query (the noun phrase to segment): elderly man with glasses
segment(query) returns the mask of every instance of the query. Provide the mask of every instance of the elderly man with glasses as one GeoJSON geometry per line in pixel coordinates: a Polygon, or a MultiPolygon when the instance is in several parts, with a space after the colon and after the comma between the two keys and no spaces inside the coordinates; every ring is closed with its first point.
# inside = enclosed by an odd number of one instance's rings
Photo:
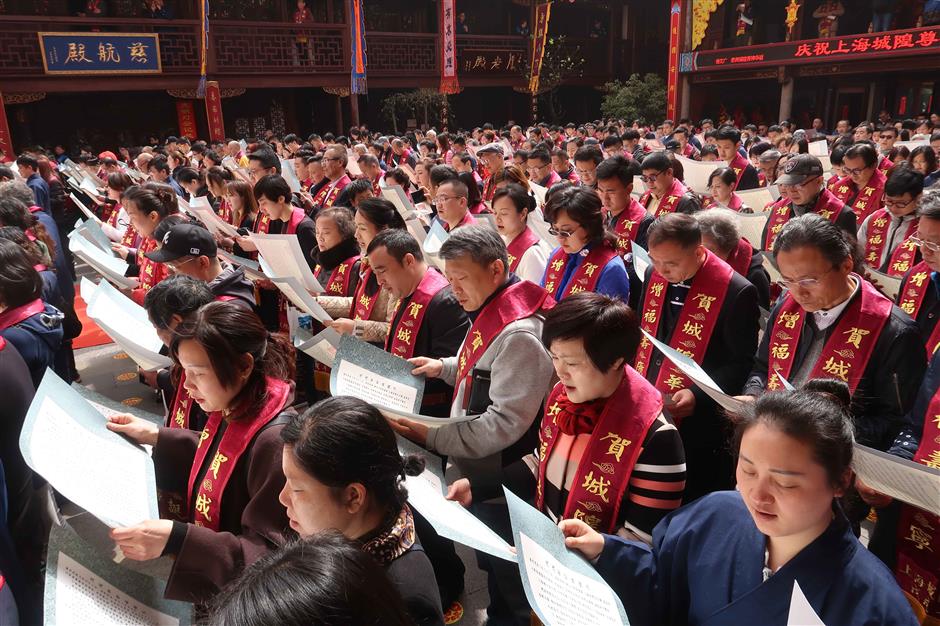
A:
{"type": "Polygon", "coordinates": [[[332,146],[325,151],[321,160],[321,164],[325,177],[330,181],[322,187],[312,199],[314,214],[321,209],[329,208],[335,206],[349,206],[349,198],[345,188],[352,182],[346,171],[348,159],[346,151],[340,146],[332,146]]]}
{"type": "Polygon", "coordinates": [[[940,345],[940,276],[940,208],[940,191],[929,191],[923,195],[917,211],[918,221],[917,230],[910,240],[918,246],[923,260],[912,268],[905,277],[898,295],[898,306],[916,321],[928,353],[932,355],[940,345]]]}
{"type": "Polygon", "coordinates": [[[780,284],[788,290],[773,308],[744,392],[748,397],[783,388],[782,378],[797,387],[812,378],[827,378],[846,383],[852,395],[851,405],[856,441],[879,450],[887,450],[900,432],[904,415],[909,411],[926,368],[926,352],[917,326],[909,316],[855,272],[852,240],[831,222],[817,215],[803,215],[788,222],[775,241],[773,250],[782,278],[780,284]]]}
{"type": "Polygon", "coordinates": [[[817,157],[807,154],[798,154],[789,159],[783,167],[783,173],[776,181],[782,197],[771,206],[770,212],[761,237],[762,250],[771,250],[777,237],[791,219],[810,213],[815,213],[830,221],[851,237],[855,236],[857,223],[855,214],[849,209],[825,187],[822,164],[817,157]]]}
{"type": "Polygon", "coordinates": [[[865,263],[874,269],[893,276],[903,276],[920,260],[915,236],[918,226],[917,207],[923,191],[924,175],[908,167],[898,167],[892,171],[885,185],[885,193],[884,208],[879,209],[870,215],[861,225],[858,232],[858,240],[864,251],[865,263]]]}

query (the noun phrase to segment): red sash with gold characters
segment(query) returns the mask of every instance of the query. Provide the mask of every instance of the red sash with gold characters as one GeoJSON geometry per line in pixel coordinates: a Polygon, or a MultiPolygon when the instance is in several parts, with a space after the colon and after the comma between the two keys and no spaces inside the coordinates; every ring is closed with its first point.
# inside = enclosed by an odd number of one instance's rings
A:
{"type": "MultiPolygon", "coordinates": [[[[773,204],[768,220],[764,245],[764,250],[772,250],[775,239],[784,226],[790,220],[791,208],[791,202],[782,198],[773,204]]],[[[841,201],[830,192],[824,189],[817,200],[813,212],[835,224],[841,211],[841,201]]]]}
{"type": "Polygon", "coordinates": [[[178,383],[172,406],[168,415],[165,426],[169,428],[187,429],[190,428],[190,411],[192,407],[193,401],[191,396],[185,388],[185,372],[183,372],[178,383]]]}
{"type": "Polygon", "coordinates": [[[749,164],[748,160],[742,156],[739,152],[736,152],[734,160],[729,164],[736,176],[736,181],[732,190],[736,189],[740,183],[746,168],[749,164]]]}
{"type": "MultiPolygon", "coordinates": [[[[349,283],[352,273],[352,269],[356,262],[361,258],[358,254],[347,259],[334,268],[327,282],[325,289],[326,295],[343,296],[348,293],[349,283]]],[[[314,276],[318,279],[323,268],[317,264],[314,271],[314,276]]]]}
{"type": "Polygon", "coordinates": [[[255,222],[255,227],[254,232],[261,234],[268,234],[270,225],[270,218],[267,214],[260,210],[255,222]]]}
{"type": "MultiPolygon", "coordinates": [[[[679,201],[688,190],[683,183],[676,178],[672,185],[665,195],[659,203],[653,216],[658,217],[661,215],[674,212],[679,201]]],[[[639,202],[646,208],[649,206],[652,195],[652,191],[648,191],[644,193],[639,202]]]]}
{"type": "Polygon", "coordinates": [[[132,224],[128,224],[120,243],[123,246],[130,248],[139,247],[140,243],[138,233],[132,224]]]}
{"type": "MultiPolygon", "coordinates": [[[[604,268],[610,260],[619,255],[617,250],[603,242],[591,249],[578,268],[574,271],[567,284],[564,291],[556,300],[560,300],[570,295],[586,291],[594,291],[604,268]]],[[[545,282],[545,290],[554,297],[559,288],[566,270],[568,254],[560,246],[549,260],[545,282]]]]}
{"type": "Polygon", "coordinates": [[[632,242],[636,239],[641,224],[646,214],[646,210],[641,204],[631,197],[630,205],[616,217],[612,226],[612,230],[617,236],[617,247],[621,256],[625,256],[632,252],[632,242]]]}
{"type": "MultiPolygon", "coordinates": [[[[861,277],[853,273],[854,279],[860,282],[861,293],[850,302],[843,312],[834,330],[827,341],[808,378],[828,378],[841,380],[847,383],[851,393],[855,392],[882,329],[890,317],[892,302],[861,277]]],[[[808,313],[804,311],[791,295],[787,294],[773,325],[769,342],[767,390],[775,390],[781,387],[777,372],[789,381],[800,336],[808,313]]]]}
{"type": "Polygon", "coordinates": [[[470,212],[469,209],[461,221],[455,227],[451,228],[447,222],[441,219],[441,223],[445,231],[446,232],[450,232],[455,229],[463,226],[470,225],[476,223],[476,220],[470,212]]]}
{"type": "Polygon", "coordinates": [[[533,246],[539,243],[540,239],[528,226],[523,231],[512,240],[507,246],[509,267],[509,272],[515,272],[522,258],[527,250],[533,246]]]}
{"type": "Polygon", "coordinates": [[[496,186],[494,181],[495,175],[492,174],[485,179],[484,184],[482,195],[482,200],[485,202],[491,202],[496,190],[496,186]]]}
{"type": "MultiPolygon", "coordinates": [[[[927,264],[923,261],[914,266],[902,283],[898,298],[898,306],[911,317],[916,319],[919,313],[928,289],[932,289],[931,270],[927,264]]],[[[928,357],[933,355],[940,346],[940,323],[938,323],[932,331],[927,343],[928,357]]]]}
{"type": "Polygon", "coordinates": [[[454,392],[455,398],[462,380],[466,381],[464,389],[464,403],[469,402],[473,368],[486,351],[493,340],[512,322],[531,316],[540,310],[547,310],[553,307],[555,303],[550,294],[539,286],[527,281],[521,281],[505,288],[482,309],[468,332],[458,356],[458,365],[454,392]]]}
{"type": "Polygon", "coordinates": [[[220,199],[218,207],[218,216],[224,221],[228,223],[233,225],[234,213],[231,206],[224,197],[220,199]]]}
{"type": "MultiPolygon", "coordinates": [[[[385,347],[388,352],[405,359],[413,358],[414,354],[414,346],[420,327],[429,305],[434,296],[449,284],[446,278],[436,270],[429,267],[415,291],[410,297],[407,308],[397,326],[390,328],[385,347]]],[[[400,299],[392,317],[393,322],[397,317],[402,304],[400,299]]]]}
{"type": "MultiPolygon", "coordinates": [[[[869,219],[865,249],[865,260],[870,266],[880,269],[882,255],[887,244],[887,233],[891,217],[886,209],[879,209],[869,219]]],[[[917,246],[908,239],[917,231],[919,218],[914,218],[910,223],[904,236],[903,242],[895,248],[890,257],[886,273],[892,276],[902,276],[909,271],[914,264],[917,254],[917,246]]]]}
{"type": "Polygon", "coordinates": [[[122,207],[120,203],[119,204],[114,205],[110,214],[106,221],[108,224],[114,228],[119,228],[119,218],[122,207]]]}
{"type": "Polygon", "coordinates": [[[753,256],[753,247],[745,238],[741,237],[735,249],[731,253],[726,261],[727,264],[731,266],[734,271],[745,277],[747,276],[753,256]]]}
{"type": "Polygon", "coordinates": [[[156,249],[159,244],[153,239],[148,237],[144,238],[137,250],[137,263],[139,267],[139,273],[138,277],[140,284],[140,289],[144,292],[148,291],[154,286],[167,277],[168,271],[166,267],[163,263],[155,262],[144,255],[156,249]]]}
{"type": "Polygon", "coordinates": [[[364,292],[372,275],[372,270],[367,264],[363,263],[364,267],[360,274],[360,278],[353,296],[353,320],[370,320],[378,297],[378,291],[370,297],[364,292]]]}
{"type": "MultiPolygon", "coordinates": [[[[580,519],[599,532],[615,533],[620,508],[634,468],[649,428],[661,413],[663,408],[662,396],[639,374],[628,366],[624,366],[624,379],[615,392],[606,402],[579,463],[562,515],[566,519],[580,519]]],[[[539,435],[540,440],[536,508],[543,510],[545,476],[549,460],[560,435],[557,417],[562,407],[558,398],[566,399],[563,383],[558,382],[549,396],[539,435]]]]}
{"type": "Polygon", "coordinates": [[[223,418],[221,410],[209,413],[207,425],[199,437],[199,441],[188,482],[189,506],[195,525],[209,528],[215,531],[220,531],[221,500],[226,486],[240,458],[245,452],[257,433],[261,430],[284,409],[292,389],[288,382],[266,377],[265,403],[257,416],[231,420],[223,433],[215,455],[197,488],[196,481],[223,418]]]}
{"type": "Polygon", "coordinates": [[[873,173],[866,186],[853,196],[852,192],[856,189],[850,177],[845,177],[837,183],[836,195],[856,213],[859,224],[869,215],[881,208],[886,176],[882,171],[876,169],[873,173]]]}
{"type": "Polygon", "coordinates": [[[5,330],[45,310],[45,306],[42,299],[36,299],[14,308],[3,311],[0,315],[0,331],[5,330]]]}
{"type": "MultiPolygon", "coordinates": [[[[940,595],[936,594],[940,582],[940,517],[903,503],[898,528],[895,576],[900,587],[918,601],[930,616],[940,619],[940,595]]],[[[940,389],[934,395],[925,414],[923,434],[913,460],[935,469],[940,469],[940,389]]]]}
{"type": "Polygon", "coordinates": [[[313,199],[313,205],[323,208],[327,208],[331,207],[346,186],[351,182],[349,176],[345,174],[334,184],[330,184],[326,185],[318,191],[316,195],[313,199]]]}
{"type": "MultiPolygon", "coordinates": [[[[704,359],[711,336],[714,331],[733,273],[732,268],[711,252],[707,252],[705,261],[693,278],[687,297],[668,345],[691,358],[700,365],[704,359]]],[[[648,280],[648,285],[644,299],[641,328],[652,336],[656,337],[666,303],[667,281],[654,269],[648,280]]],[[[689,388],[692,383],[670,362],[664,360],[654,385],[659,392],[670,393],[689,388]]],[[[648,379],[648,372],[653,350],[652,344],[644,335],[635,359],[635,370],[648,379]]]]}

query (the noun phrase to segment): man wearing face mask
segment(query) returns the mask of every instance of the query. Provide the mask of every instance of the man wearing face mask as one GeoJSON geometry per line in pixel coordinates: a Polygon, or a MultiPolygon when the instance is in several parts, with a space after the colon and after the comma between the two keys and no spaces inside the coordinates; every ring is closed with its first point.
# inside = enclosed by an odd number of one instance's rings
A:
{"type": "Polygon", "coordinates": [[[825,186],[822,164],[817,157],[807,154],[798,154],[785,163],[782,174],[776,181],[781,193],[781,198],[773,204],[762,234],[763,250],[771,250],[778,235],[790,219],[810,213],[815,213],[832,222],[851,237],[855,238],[856,226],[856,216],[844,203],[833,195],[825,186]]]}
{"type": "MultiPolygon", "coordinates": [[[[703,245],[701,228],[694,216],[676,213],[662,216],[650,226],[648,237],[651,267],[647,268],[639,307],[641,328],[659,340],[688,355],[705,370],[724,391],[735,394],[741,389],[752,366],[757,342],[759,313],[757,292],[754,286],[703,245]]],[[[686,499],[690,501],[706,493],[731,487],[733,472],[724,429],[724,417],[719,408],[644,337],[637,352],[635,368],[664,395],[665,408],[679,428],[685,447],[688,466],[686,499]]]]}

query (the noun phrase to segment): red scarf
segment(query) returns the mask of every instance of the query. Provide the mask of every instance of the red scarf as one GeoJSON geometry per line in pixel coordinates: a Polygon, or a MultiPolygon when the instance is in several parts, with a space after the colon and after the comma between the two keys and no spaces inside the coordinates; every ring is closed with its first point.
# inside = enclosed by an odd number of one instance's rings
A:
{"type": "Polygon", "coordinates": [[[139,291],[145,293],[168,276],[168,271],[165,264],[153,261],[145,255],[157,248],[158,244],[154,239],[148,237],[144,238],[137,250],[137,262],[139,269],[139,273],[138,277],[140,284],[139,291]]]}
{"type": "MultiPolygon", "coordinates": [[[[705,261],[693,278],[683,307],[668,343],[670,347],[683,352],[697,363],[702,364],[733,274],[732,268],[711,252],[707,252],[705,261]]],[[[666,303],[667,281],[654,269],[649,279],[643,300],[641,328],[652,336],[656,337],[666,303]]],[[[654,385],[659,391],[670,394],[679,390],[689,388],[691,382],[670,362],[664,361],[660,368],[654,385]]],[[[637,372],[649,378],[649,366],[653,350],[653,345],[644,335],[635,359],[637,372]]]]}
{"type": "Polygon", "coordinates": [[[373,272],[369,266],[363,263],[364,267],[360,274],[360,278],[353,296],[353,320],[370,320],[378,297],[378,291],[370,297],[365,292],[373,272]]]}
{"type": "Polygon", "coordinates": [[[8,309],[0,313],[0,332],[20,323],[36,314],[42,313],[45,309],[45,305],[42,300],[38,298],[14,308],[8,309]]]}
{"type": "MultiPolygon", "coordinates": [[[[764,250],[772,250],[774,241],[781,230],[791,217],[791,202],[784,197],[773,204],[765,230],[764,250]]],[[[835,224],[843,207],[843,203],[825,188],[817,199],[813,212],[835,224]]]]}
{"type": "Polygon", "coordinates": [[[511,323],[531,316],[540,310],[548,310],[555,304],[550,295],[542,288],[527,281],[521,281],[505,288],[482,308],[469,330],[458,355],[458,366],[454,391],[455,399],[459,389],[461,381],[465,381],[464,392],[464,409],[469,400],[472,383],[472,371],[493,340],[511,323]]]}
{"type": "Polygon", "coordinates": [[[525,253],[528,249],[538,244],[540,240],[538,236],[527,226],[523,231],[512,240],[507,246],[509,267],[509,272],[515,272],[525,253]]]}
{"type": "Polygon", "coordinates": [[[140,245],[138,233],[132,224],[128,224],[128,225],[121,240],[121,245],[130,248],[139,247],[140,245]]]}
{"type": "Polygon", "coordinates": [[[747,278],[747,276],[753,256],[753,247],[744,237],[740,238],[736,247],[731,253],[726,261],[737,273],[747,278]]]}
{"type": "Polygon", "coordinates": [[[580,519],[599,532],[611,533],[615,531],[621,505],[648,430],[663,410],[662,396],[640,375],[630,367],[624,366],[624,379],[611,397],[582,404],[570,403],[561,382],[556,384],[546,403],[546,409],[540,430],[539,465],[536,498],[537,509],[544,510],[544,493],[545,475],[552,451],[561,433],[574,436],[580,434],[593,433],[578,466],[576,477],[571,486],[562,516],[567,519],[580,519]]]}
{"type": "MultiPolygon", "coordinates": [[[[660,201],[653,216],[658,217],[661,215],[675,212],[678,202],[688,190],[683,183],[676,178],[671,187],[660,201]]],[[[648,208],[651,202],[652,196],[652,191],[648,190],[641,198],[639,202],[645,207],[648,208]]]]}
{"type": "Polygon", "coordinates": [[[617,235],[617,247],[621,256],[625,256],[632,252],[632,243],[637,237],[641,223],[646,215],[646,210],[641,204],[631,197],[630,205],[615,218],[612,228],[613,232],[617,235]]]}
{"type": "MultiPolygon", "coordinates": [[[[825,378],[838,379],[846,382],[853,394],[861,379],[881,330],[887,322],[892,308],[892,302],[880,293],[869,283],[857,275],[853,275],[860,284],[861,292],[844,310],[813,368],[808,378],[825,378]]],[[[772,327],[768,353],[767,390],[776,390],[781,386],[777,373],[789,380],[805,319],[809,314],[804,311],[791,295],[787,294],[772,327]]]]}
{"type": "Polygon", "coordinates": [[[223,419],[223,412],[216,411],[209,414],[206,426],[200,435],[199,441],[188,482],[189,506],[194,525],[206,527],[218,532],[220,528],[221,502],[227,484],[239,459],[245,452],[259,431],[263,428],[284,409],[292,389],[288,382],[266,377],[265,402],[259,413],[255,417],[244,416],[230,421],[222,436],[216,452],[205,474],[199,479],[199,473],[203,466],[211,444],[203,445],[207,440],[214,440],[223,419]]]}
{"type": "Polygon", "coordinates": [[[886,175],[876,168],[864,189],[858,190],[850,177],[843,177],[836,186],[836,195],[856,213],[859,224],[869,215],[881,207],[886,175]]]}
{"type": "Polygon", "coordinates": [[[313,205],[322,208],[328,208],[332,207],[334,203],[344,189],[352,180],[345,174],[334,183],[329,183],[321,188],[313,199],[313,205]]]}
{"type": "MultiPolygon", "coordinates": [[[[871,215],[868,223],[867,238],[865,242],[865,259],[870,266],[880,269],[881,261],[887,241],[887,234],[891,219],[887,209],[880,209],[871,215]]],[[[891,253],[886,274],[893,276],[903,276],[914,265],[917,255],[917,247],[908,239],[917,232],[919,218],[914,218],[909,224],[902,243],[891,253]]]]}
{"type": "MultiPolygon", "coordinates": [[[[897,555],[895,573],[898,584],[921,604],[930,616],[940,617],[940,596],[928,591],[932,586],[935,591],[940,584],[940,517],[903,503],[897,531],[897,555]]],[[[940,389],[934,393],[928,407],[924,421],[923,433],[914,461],[940,470],[940,389]]]]}
{"type": "Polygon", "coordinates": [[[190,412],[193,404],[193,400],[190,394],[185,388],[185,370],[181,375],[176,391],[172,405],[165,424],[167,428],[190,429],[190,412]]]}
{"type": "Polygon", "coordinates": [[[737,189],[749,163],[739,152],[736,152],[735,157],[729,165],[735,173],[736,177],[736,181],[733,189],[737,189]]]}
{"type": "MultiPolygon", "coordinates": [[[[930,277],[931,271],[928,265],[922,261],[911,270],[903,281],[898,296],[898,306],[915,320],[918,316],[928,290],[934,288],[930,277]]],[[[928,356],[932,356],[940,346],[940,322],[934,328],[928,340],[927,347],[928,356]]]]}
{"type": "MultiPolygon", "coordinates": [[[[591,249],[578,268],[574,270],[563,292],[554,299],[559,301],[572,294],[594,290],[605,267],[614,257],[618,256],[618,251],[603,241],[591,249]]],[[[559,289],[567,267],[567,263],[574,263],[576,258],[581,255],[568,255],[560,246],[549,260],[545,280],[545,290],[554,297],[559,289]]]]}
{"type": "MultiPolygon", "coordinates": [[[[386,351],[405,359],[414,357],[415,343],[424,317],[431,301],[436,294],[449,285],[447,279],[436,270],[429,268],[413,294],[408,299],[407,309],[398,324],[390,328],[385,347],[386,351]]],[[[398,317],[403,300],[399,300],[392,318],[393,323],[398,317]]]]}
{"type": "Polygon", "coordinates": [[[224,197],[220,199],[218,207],[218,216],[227,223],[237,226],[233,223],[234,217],[234,213],[231,206],[224,197]]]}
{"type": "MultiPolygon", "coordinates": [[[[325,287],[325,291],[327,295],[340,296],[346,296],[349,292],[349,282],[353,273],[352,269],[355,263],[361,258],[358,254],[345,260],[333,269],[325,287]]],[[[314,271],[314,276],[318,279],[323,268],[317,264],[314,271]]]]}
{"type": "Polygon", "coordinates": [[[446,232],[450,232],[455,229],[463,226],[473,224],[477,222],[473,215],[468,211],[458,224],[452,228],[449,225],[447,221],[441,220],[442,225],[445,231],[446,232]]]}

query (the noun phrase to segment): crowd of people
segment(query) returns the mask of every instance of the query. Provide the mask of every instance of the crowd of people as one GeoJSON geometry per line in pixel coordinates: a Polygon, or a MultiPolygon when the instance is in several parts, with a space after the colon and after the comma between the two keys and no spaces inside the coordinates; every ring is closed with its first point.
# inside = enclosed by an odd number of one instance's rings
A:
{"type": "MultiPolygon", "coordinates": [[[[560,525],[569,548],[586,556],[622,600],[632,624],[785,623],[795,580],[824,624],[911,624],[940,619],[940,518],[866,486],[851,470],[855,443],[940,468],[940,325],[940,117],[935,116],[801,129],[787,122],[763,128],[669,119],[653,129],[610,119],[586,124],[480,127],[465,133],[418,131],[391,137],[353,127],[348,135],[272,136],[214,143],[181,138],[113,151],[29,149],[0,169],[0,389],[5,398],[0,450],[14,554],[1,554],[0,567],[25,623],[40,610],[34,583],[44,566],[37,484],[18,447],[19,432],[35,390],[49,370],[69,382],[81,382],[70,343],[82,332],[69,239],[83,203],[139,285],[124,294],[145,309],[173,366],[139,374],[162,395],[167,409],[162,427],[128,414],[109,417],[108,429],[153,448],[161,518],[110,530],[122,556],[138,562],[173,556],[165,597],[190,602],[209,624],[441,624],[464,591],[465,567],[454,546],[409,504],[405,480],[442,456],[448,469],[447,495],[512,544],[503,485],[560,525]],[[329,368],[294,347],[291,304],[272,281],[245,274],[259,254],[252,233],[292,235],[323,292],[310,294],[334,320],[325,325],[407,359],[426,384],[421,415],[474,418],[435,426],[402,417],[393,420],[362,399],[329,395],[329,368]],[[652,343],[652,337],[696,362],[740,408],[727,411],[652,343]],[[226,237],[184,211],[200,197],[238,234],[226,237]],[[686,161],[716,162],[704,193],[684,184],[686,161]],[[778,198],[765,206],[748,206],[739,193],[765,187],[778,198]],[[413,235],[415,227],[445,233],[439,250],[430,251],[413,235]],[[760,236],[743,235],[743,218],[767,217],[760,236]],[[398,452],[401,437],[427,450],[425,457],[398,452]],[[876,519],[867,547],[857,540],[864,519],[876,519]],[[387,199],[390,190],[408,199],[414,216],[387,199]],[[79,171],[95,185],[69,185],[79,171]]],[[[488,624],[529,624],[532,614],[517,564],[477,552],[489,591],[488,624]]]]}

